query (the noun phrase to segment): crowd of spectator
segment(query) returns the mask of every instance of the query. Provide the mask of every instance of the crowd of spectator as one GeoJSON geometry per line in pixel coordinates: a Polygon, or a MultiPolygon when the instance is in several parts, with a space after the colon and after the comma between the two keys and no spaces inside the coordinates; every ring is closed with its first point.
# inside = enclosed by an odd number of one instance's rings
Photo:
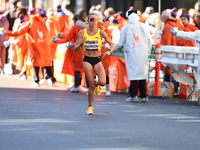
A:
{"type": "MultiPolygon", "coordinates": [[[[172,27],[175,27],[186,32],[199,30],[200,26],[200,5],[198,1],[194,6],[195,7],[188,10],[184,8],[170,8],[162,11],[162,13],[155,12],[153,7],[150,6],[146,8],[144,12],[137,10],[132,6],[128,7],[126,13],[116,12],[112,7],[104,8],[100,5],[92,6],[88,13],[86,10],[80,10],[74,14],[70,9],[70,4],[63,8],[60,4],[55,8],[49,8],[47,11],[39,8],[34,8],[28,11],[26,7],[17,5],[18,0],[10,0],[11,6],[10,10],[4,10],[0,7],[0,26],[1,30],[4,29],[6,35],[0,35],[0,74],[3,75],[17,74],[19,79],[26,80],[27,76],[26,72],[27,70],[27,65],[32,66],[33,76],[33,82],[30,86],[37,87],[45,81],[47,81],[51,87],[55,84],[56,80],[54,76],[54,61],[56,58],[56,52],[58,44],[64,43],[68,43],[68,47],[66,47],[66,53],[61,73],[74,76],[74,85],[69,90],[72,92],[79,92],[81,83],[84,73],[82,63],[82,50],[75,52],[74,47],[78,36],[78,32],[88,26],[87,15],[92,12],[96,11],[96,13],[101,19],[97,26],[106,32],[116,45],[119,44],[120,34],[124,26],[129,22],[128,17],[128,12],[132,11],[139,16],[139,22],[143,23],[147,28],[148,32],[153,36],[157,31],[161,31],[161,44],[164,45],[191,46],[197,46],[196,41],[189,41],[176,38],[170,31],[172,27]],[[9,64],[10,68],[9,72],[4,71],[5,62],[9,64]],[[42,70],[42,77],[40,74],[40,70],[42,70]]],[[[106,74],[106,95],[110,97],[111,93],[109,87],[109,64],[110,62],[109,57],[103,57],[102,61],[106,74]]],[[[165,73],[165,81],[169,81],[170,77],[170,74],[164,66],[162,69],[165,73]]],[[[107,43],[103,41],[102,53],[106,52],[108,48],[107,43]]],[[[174,82],[175,88],[175,92],[178,93],[178,84],[174,82]]],[[[153,38],[152,39],[153,44],[155,44],[153,38]]]]}

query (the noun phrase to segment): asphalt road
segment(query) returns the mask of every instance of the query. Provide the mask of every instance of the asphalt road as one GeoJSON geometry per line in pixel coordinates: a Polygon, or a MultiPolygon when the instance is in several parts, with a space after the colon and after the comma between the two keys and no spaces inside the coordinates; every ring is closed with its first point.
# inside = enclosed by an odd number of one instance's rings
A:
{"type": "Polygon", "coordinates": [[[0,76],[0,150],[200,150],[200,106],[195,102],[188,103],[184,99],[169,99],[163,100],[156,98],[150,98],[148,103],[134,103],[125,101],[127,94],[112,93],[112,97],[107,97],[103,94],[95,97],[94,108],[95,106],[94,115],[86,115],[85,111],[87,107],[87,97],[85,93],[71,93],[66,90],[67,85],[58,82],[55,87],[50,87],[46,84],[38,88],[30,88],[31,78],[26,81],[21,81],[13,76],[0,76]]]}

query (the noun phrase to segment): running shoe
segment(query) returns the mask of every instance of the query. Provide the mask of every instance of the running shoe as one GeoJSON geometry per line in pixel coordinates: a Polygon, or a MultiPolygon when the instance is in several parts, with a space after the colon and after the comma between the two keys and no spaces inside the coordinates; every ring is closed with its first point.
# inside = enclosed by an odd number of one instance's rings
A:
{"type": "Polygon", "coordinates": [[[42,84],[46,82],[46,78],[45,80],[44,78],[40,80],[39,83],[40,84],[42,84]]]}
{"type": "Polygon", "coordinates": [[[69,91],[76,86],[74,86],[73,84],[73,86],[68,86],[70,87],[66,89],[69,91]]]}
{"type": "Polygon", "coordinates": [[[93,115],[94,114],[93,109],[94,111],[94,107],[92,106],[88,106],[87,111],[86,109],[86,114],[91,115],[93,115]]]}
{"type": "Polygon", "coordinates": [[[70,92],[73,93],[78,93],[79,92],[78,88],[74,87],[70,89],[70,92]]]}
{"type": "Polygon", "coordinates": [[[132,98],[133,103],[134,102],[138,102],[139,100],[138,101],[138,96],[136,96],[132,98]]]}
{"type": "Polygon", "coordinates": [[[53,86],[54,84],[54,82],[50,79],[47,80],[47,81],[50,86],[53,86]]]}
{"type": "Polygon", "coordinates": [[[126,98],[126,101],[131,102],[138,102],[138,97],[137,96],[133,97],[129,96],[131,97],[126,98]]]}
{"type": "Polygon", "coordinates": [[[125,99],[127,100],[125,101],[132,102],[132,97],[129,97],[125,99]]]}
{"type": "Polygon", "coordinates": [[[101,87],[99,86],[95,86],[95,93],[96,95],[100,95],[101,93],[101,87]]]}
{"type": "Polygon", "coordinates": [[[23,75],[19,77],[19,79],[24,81],[28,79],[27,78],[26,74],[23,74],[23,75]]]}
{"type": "Polygon", "coordinates": [[[148,102],[148,97],[144,98],[142,98],[141,102],[148,102]]]}
{"type": "Polygon", "coordinates": [[[31,85],[31,87],[38,87],[39,85],[39,83],[35,82],[34,81],[31,85]]]}
{"type": "Polygon", "coordinates": [[[20,72],[16,77],[18,78],[22,77],[25,73],[24,72],[20,72]]]}

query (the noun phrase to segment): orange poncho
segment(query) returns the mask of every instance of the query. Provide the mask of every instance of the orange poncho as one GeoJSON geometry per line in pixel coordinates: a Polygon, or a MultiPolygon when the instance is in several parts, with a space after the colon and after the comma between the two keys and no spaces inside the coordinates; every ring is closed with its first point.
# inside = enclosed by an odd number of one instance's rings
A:
{"type": "Polygon", "coordinates": [[[64,62],[62,70],[62,73],[67,74],[71,74],[71,70],[70,72],[69,67],[74,71],[83,71],[82,61],[83,57],[83,50],[81,47],[79,51],[74,51],[75,42],[76,42],[78,36],[78,32],[84,28],[82,28],[76,25],[73,25],[69,32],[68,33],[65,39],[62,40],[62,43],[71,41],[72,43],[72,48],[68,48],[67,52],[66,53],[64,62]]]}
{"type": "Polygon", "coordinates": [[[59,12],[57,17],[58,19],[58,23],[59,29],[58,29],[60,34],[62,35],[60,36],[66,35],[68,33],[69,29],[69,16],[67,15],[63,12],[59,12]]]}
{"type": "Polygon", "coordinates": [[[29,21],[23,26],[18,29],[19,30],[13,31],[8,31],[7,30],[6,35],[11,36],[18,36],[27,33],[28,37],[27,41],[28,43],[29,52],[31,61],[33,66],[38,66],[36,67],[43,66],[52,66],[52,63],[48,44],[49,44],[48,30],[47,29],[45,24],[40,16],[36,15],[32,17],[31,17],[29,21]]]}
{"type": "Polygon", "coordinates": [[[178,28],[179,26],[175,20],[169,19],[171,20],[167,20],[165,23],[164,28],[162,32],[161,39],[161,45],[172,45],[176,46],[177,44],[175,36],[174,36],[170,30],[173,28],[171,27],[176,27],[178,28]]]}
{"type": "MultiPolygon", "coordinates": [[[[103,57],[102,59],[102,63],[104,67],[106,74],[106,76],[109,76],[109,72],[110,58],[108,57],[103,57]]],[[[107,33],[110,38],[111,38],[111,34],[109,30],[105,27],[104,23],[100,22],[99,21],[98,28],[102,30],[103,30],[107,33]]],[[[103,53],[107,51],[104,46],[102,46],[101,53],[103,53]]],[[[105,44],[104,42],[103,44],[105,44]]]]}
{"type": "MultiPolygon", "coordinates": [[[[48,17],[45,23],[46,23],[46,25],[50,39],[51,38],[55,36],[57,36],[58,32],[58,25],[57,18],[53,16],[49,16],[51,17],[48,17]]],[[[52,61],[55,59],[56,52],[57,46],[59,44],[52,42],[50,42],[49,45],[51,55],[52,61]]]]}

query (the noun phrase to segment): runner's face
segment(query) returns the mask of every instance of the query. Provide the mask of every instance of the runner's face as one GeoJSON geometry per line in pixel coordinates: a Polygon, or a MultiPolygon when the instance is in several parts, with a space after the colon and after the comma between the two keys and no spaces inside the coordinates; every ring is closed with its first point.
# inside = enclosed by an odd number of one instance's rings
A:
{"type": "Polygon", "coordinates": [[[98,23],[98,17],[95,15],[91,15],[88,21],[89,21],[89,25],[92,26],[96,26],[98,23]]]}

